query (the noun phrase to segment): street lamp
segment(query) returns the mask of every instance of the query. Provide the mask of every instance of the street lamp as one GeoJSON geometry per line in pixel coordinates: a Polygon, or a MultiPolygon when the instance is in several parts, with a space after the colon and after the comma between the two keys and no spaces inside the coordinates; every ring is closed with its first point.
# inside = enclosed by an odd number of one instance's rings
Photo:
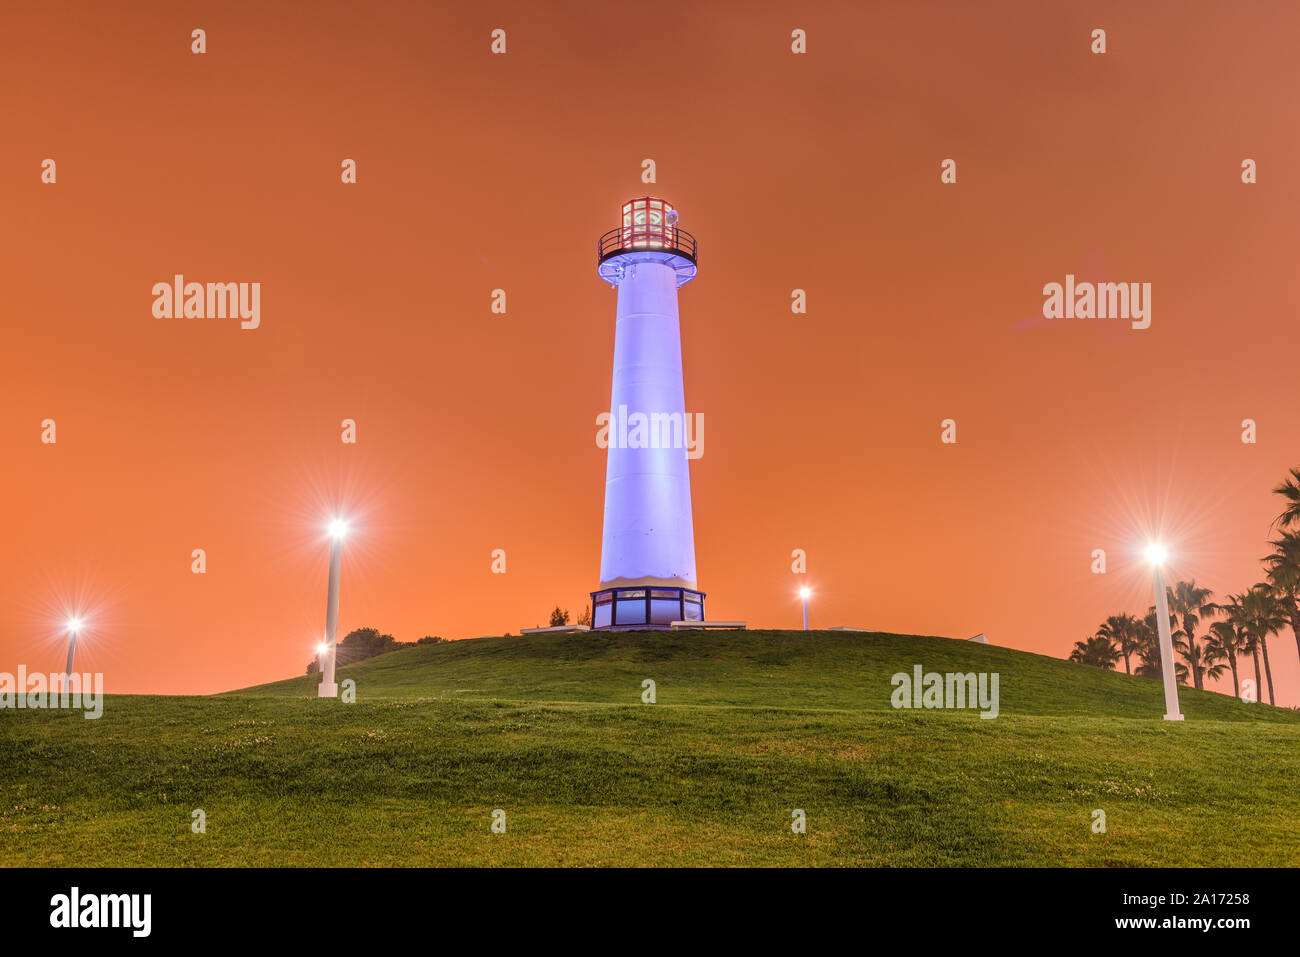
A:
{"type": "Polygon", "coordinates": [[[326,633],[323,648],[324,658],[321,683],[318,688],[318,697],[335,698],[338,694],[338,687],[335,680],[339,591],[339,580],[341,564],[341,544],[349,528],[343,519],[336,518],[328,524],[331,541],[327,604],[326,633]]]}
{"type": "Polygon", "coordinates": [[[1167,600],[1162,568],[1167,558],[1167,549],[1162,545],[1153,543],[1148,546],[1146,554],[1148,561],[1152,564],[1157,624],[1166,711],[1163,719],[1174,721],[1185,720],[1180,711],[1167,600]]]}
{"type": "Polygon", "coordinates": [[[66,622],[66,630],[69,635],[68,653],[64,675],[64,689],[71,692],[70,677],[73,670],[74,656],[78,633],[83,625],[80,617],[73,616],[66,622]]]}
{"type": "Polygon", "coordinates": [[[803,621],[803,630],[809,630],[808,607],[808,600],[811,594],[810,588],[806,587],[802,587],[799,593],[802,601],[803,621]]]}

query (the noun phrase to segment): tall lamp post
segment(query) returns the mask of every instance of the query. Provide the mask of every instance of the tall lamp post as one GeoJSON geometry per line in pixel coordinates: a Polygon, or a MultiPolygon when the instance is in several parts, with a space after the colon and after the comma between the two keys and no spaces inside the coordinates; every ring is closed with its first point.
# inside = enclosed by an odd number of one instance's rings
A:
{"type": "Polygon", "coordinates": [[[318,697],[335,698],[338,694],[338,687],[335,679],[339,590],[339,581],[341,565],[341,549],[342,541],[347,532],[347,523],[341,519],[334,519],[329,526],[331,541],[324,658],[322,672],[322,679],[318,689],[318,697]]]}
{"type": "Polygon", "coordinates": [[[1185,718],[1180,711],[1173,648],[1165,586],[1163,578],[1163,565],[1167,557],[1167,551],[1163,545],[1151,544],[1147,550],[1147,557],[1153,568],[1153,580],[1162,674],[1166,710],[1164,720],[1181,721],[1185,718]]]}
{"type": "Polygon", "coordinates": [[[74,657],[78,633],[82,625],[81,619],[73,617],[67,621],[66,629],[69,635],[68,651],[64,676],[64,690],[71,692],[70,677],[73,671],[74,657]]]}
{"type": "Polygon", "coordinates": [[[802,601],[803,623],[803,630],[809,630],[808,605],[808,600],[812,591],[807,587],[800,588],[800,596],[802,601]]]}

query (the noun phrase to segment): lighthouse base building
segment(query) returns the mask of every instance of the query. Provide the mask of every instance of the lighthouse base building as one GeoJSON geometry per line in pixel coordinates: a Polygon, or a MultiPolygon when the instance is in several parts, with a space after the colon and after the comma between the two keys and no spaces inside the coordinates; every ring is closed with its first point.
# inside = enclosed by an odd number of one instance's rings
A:
{"type": "Polygon", "coordinates": [[[668,628],[675,622],[705,621],[705,594],[697,586],[687,443],[689,430],[684,396],[683,367],[677,291],[698,273],[696,239],[677,225],[677,213],[668,202],[646,196],[624,204],[621,225],[600,237],[597,275],[617,289],[613,369],[608,440],[600,587],[592,593],[592,629],[668,628]]]}

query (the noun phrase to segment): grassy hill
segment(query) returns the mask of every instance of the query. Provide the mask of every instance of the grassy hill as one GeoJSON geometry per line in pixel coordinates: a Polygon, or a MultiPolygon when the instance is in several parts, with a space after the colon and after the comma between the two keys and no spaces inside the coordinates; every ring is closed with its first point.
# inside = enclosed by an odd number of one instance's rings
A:
{"type": "MultiPolygon", "coordinates": [[[[339,670],[339,680],[354,678],[360,698],[494,697],[516,701],[639,704],[643,678],[657,682],[657,704],[890,711],[891,676],[919,664],[928,672],[999,672],[1002,714],[1158,717],[1164,712],[1161,684],[1022,651],[952,639],[861,632],[795,631],[630,632],[486,638],[421,646],[388,654],[339,670]]],[[[1300,726],[1300,714],[1283,709],[1259,708],[1221,694],[1184,689],[1180,695],[1187,718],[1290,721],[1300,726]]],[[[314,694],[320,676],[305,676],[233,692],[242,695],[277,696],[314,694]]]]}
{"type": "Polygon", "coordinates": [[[1164,722],[1160,683],[1001,648],[939,638],[832,632],[678,632],[488,638],[405,649],[339,671],[357,682],[357,704],[316,700],[314,676],[209,697],[111,696],[98,722],[72,712],[0,712],[0,860],[8,864],[395,865],[1286,865],[1300,865],[1300,714],[1182,688],[1185,723],[1164,722]],[[999,672],[1000,717],[982,721],[976,711],[895,711],[890,676],[918,664],[928,671],[999,672]],[[807,813],[807,834],[791,833],[792,810],[807,813]],[[645,678],[656,682],[657,704],[640,703],[645,678]],[[191,833],[192,810],[205,810],[207,833],[191,833]],[[491,833],[493,810],[506,811],[507,833],[491,833]],[[1106,834],[1091,831],[1096,808],[1106,812],[1106,834]]]}

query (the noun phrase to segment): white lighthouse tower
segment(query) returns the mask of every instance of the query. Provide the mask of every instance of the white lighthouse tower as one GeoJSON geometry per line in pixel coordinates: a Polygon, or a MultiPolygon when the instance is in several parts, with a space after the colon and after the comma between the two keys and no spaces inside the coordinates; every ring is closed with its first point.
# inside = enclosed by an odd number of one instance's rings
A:
{"type": "Polygon", "coordinates": [[[667,628],[673,621],[704,620],[704,594],[697,587],[687,442],[689,431],[686,416],[677,290],[697,275],[696,239],[677,226],[677,214],[670,203],[646,196],[623,204],[621,225],[603,235],[599,243],[598,276],[617,288],[617,301],[600,582],[600,588],[592,594],[592,628],[667,628]]]}

